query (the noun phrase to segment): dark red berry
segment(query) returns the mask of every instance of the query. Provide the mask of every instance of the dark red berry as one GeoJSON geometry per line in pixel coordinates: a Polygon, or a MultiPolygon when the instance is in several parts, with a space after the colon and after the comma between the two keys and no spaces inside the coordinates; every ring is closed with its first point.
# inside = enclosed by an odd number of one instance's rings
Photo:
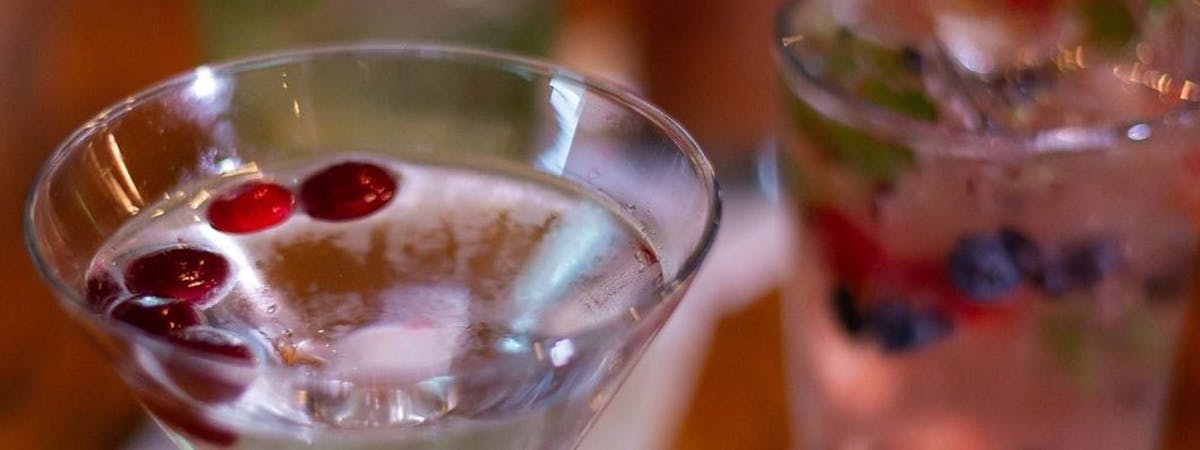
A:
{"type": "Polygon", "coordinates": [[[329,221],[346,221],[366,216],[378,210],[390,202],[396,191],[397,183],[394,177],[386,170],[373,164],[357,162],[345,162],[327,168],[310,176],[301,186],[300,201],[303,208],[313,218],[329,221]]]}
{"type": "Polygon", "coordinates": [[[289,217],[293,209],[295,201],[293,194],[286,188],[277,184],[262,182],[252,182],[240,186],[216,198],[210,205],[207,213],[209,222],[214,229],[229,233],[250,233],[260,231],[279,224],[289,217]]]}
{"type": "Polygon", "coordinates": [[[256,378],[255,366],[256,358],[249,346],[239,337],[227,331],[205,326],[193,326],[168,335],[168,340],[180,346],[209,355],[223,358],[235,364],[217,363],[188,356],[182,352],[175,352],[168,356],[164,368],[174,385],[193,398],[203,402],[218,403],[236,400],[256,378]]]}
{"type": "Polygon", "coordinates": [[[122,288],[113,275],[107,270],[100,269],[92,272],[88,277],[86,282],[85,299],[89,307],[95,312],[104,312],[122,295],[122,288]]]}
{"type": "Polygon", "coordinates": [[[214,328],[202,326],[196,326],[183,329],[168,335],[168,340],[180,346],[203,353],[251,363],[255,361],[255,357],[249,346],[240,338],[229,332],[214,328]]]}
{"type": "Polygon", "coordinates": [[[225,258],[216,253],[189,247],[176,247],[155,252],[139,257],[128,265],[125,272],[126,287],[134,294],[171,298],[202,306],[209,301],[212,293],[225,282],[229,274],[229,265],[225,258]]]}
{"type": "Polygon", "coordinates": [[[888,266],[888,257],[883,247],[868,231],[856,224],[854,220],[842,212],[830,207],[816,206],[808,211],[810,224],[820,245],[824,247],[824,255],[838,279],[855,284],[862,282],[871,274],[888,266]]]}
{"type": "Polygon", "coordinates": [[[164,337],[183,329],[201,324],[203,320],[202,315],[192,306],[186,303],[162,298],[144,296],[125,301],[115,306],[110,313],[112,318],[132,325],[148,333],[164,337]]]}

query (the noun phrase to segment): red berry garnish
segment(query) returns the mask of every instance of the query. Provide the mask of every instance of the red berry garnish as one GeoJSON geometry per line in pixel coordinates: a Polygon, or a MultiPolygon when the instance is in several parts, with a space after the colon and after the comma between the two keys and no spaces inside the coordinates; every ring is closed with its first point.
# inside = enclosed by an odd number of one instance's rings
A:
{"type": "Polygon", "coordinates": [[[189,357],[182,352],[174,352],[166,360],[165,371],[176,386],[193,398],[200,401],[216,403],[236,400],[256,378],[255,364],[256,358],[252,350],[241,338],[227,331],[205,326],[193,326],[168,335],[168,340],[180,346],[209,355],[224,358],[236,364],[231,365],[208,362],[189,357]]]}
{"type": "Polygon", "coordinates": [[[240,186],[214,199],[207,210],[208,220],[213,228],[228,233],[250,233],[260,231],[279,224],[289,217],[293,209],[295,201],[293,194],[286,188],[277,184],[262,182],[252,182],[240,186]]]}
{"type": "Polygon", "coordinates": [[[227,331],[205,326],[196,326],[194,327],[186,328],[168,335],[168,340],[180,346],[206,354],[215,355],[244,362],[252,363],[256,360],[254,354],[250,348],[242,339],[227,331]]]}
{"type": "Polygon", "coordinates": [[[128,300],[115,306],[110,313],[112,318],[132,325],[148,333],[164,337],[189,327],[200,325],[203,321],[202,315],[192,306],[183,302],[154,297],[145,296],[128,300]]]}
{"type": "Polygon", "coordinates": [[[126,285],[133,294],[170,298],[187,302],[199,306],[204,306],[213,292],[224,283],[229,274],[229,265],[225,258],[216,253],[189,247],[176,247],[155,252],[139,257],[128,265],[125,272],[126,285]]]}
{"type": "Polygon", "coordinates": [[[310,176],[301,186],[300,195],[300,202],[305,211],[314,218],[329,221],[346,221],[366,216],[378,210],[390,202],[397,188],[397,181],[387,170],[373,164],[357,162],[345,162],[327,168],[310,176]]]}
{"type": "Polygon", "coordinates": [[[851,218],[844,213],[831,207],[818,205],[808,210],[808,219],[819,245],[824,247],[823,253],[838,279],[855,284],[863,282],[870,274],[888,266],[888,257],[882,245],[866,230],[861,227],[851,218]]]}
{"type": "Polygon", "coordinates": [[[120,296],[122,292],[122,288],[113,275],[106,270],[101,269],[92,272],[88,277],[86,282],[85,299],[89,307],[95,312],[103,312],[109,308],[120,296]]]}

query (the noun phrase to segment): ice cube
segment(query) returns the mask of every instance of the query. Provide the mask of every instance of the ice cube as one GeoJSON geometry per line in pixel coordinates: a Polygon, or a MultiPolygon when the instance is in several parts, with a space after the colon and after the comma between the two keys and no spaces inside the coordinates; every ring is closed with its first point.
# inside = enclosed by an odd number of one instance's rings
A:
{"type": "Polygon", "coordinates": [[[389,323],[370,326],[354,331],[334,344],[334,354],[330,366],[333,371],[345,373],[347,378],[368,378],[380,376],[401,379],[422,379],[446,373],[458,352],[460,339],[466,326],[465,316],[457,320],[445,320],[424,324],[389,323]]]}
{"type": "Polygon", "coordinates": [[[594,267],[615,242],[621,230],[609,212],[598,206],[588,203],[584,203],[565,213],[559,226],[551,230],[540,244],[514,283],[512,289],[513,301],[517,311],[512,322],[512,327],[519,332],[529,332],[553,302],[568,294],[594,267]]]}
{"type": "Polygon", "coordinates": [[[419,283],[400,285],[384,291],[381,312],[379,321],[401,323],[413,326],[461,326],[465,319],[470,301],[470,293],[467,287],[460,284],[448,283],[419,283]]]}

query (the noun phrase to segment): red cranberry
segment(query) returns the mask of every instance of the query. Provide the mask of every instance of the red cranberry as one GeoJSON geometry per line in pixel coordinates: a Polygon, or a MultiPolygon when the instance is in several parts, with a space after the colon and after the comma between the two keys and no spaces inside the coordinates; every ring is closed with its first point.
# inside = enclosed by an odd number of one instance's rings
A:
{"type": "Polygon", "coordinates": [[[135,326],[144,331],[159,336],[165,336],[192,326],[198,325],[203,322],[203,317],[194,307],[186,303],[162,298],[144,296],[128,300],[117,305],[113,308],[110,314],[112,318],[135,326]]]}
{"type": "Polygon", "coordinates": [[[219,363],[191,357],[180,352],[176,352],[168,356],[164,369],[174,384],[191,397],[202,402],[218,403],[236,400],[256,378],[255,362],[256,358],[249,346],[240,338],[229,332],[205,326],[193,326],[169,335],[168,339],[175,344],[210,355],[222,357],[236,364],[219,363]]]}
{"type": "Polygon", "coordinates": [[[207,209],[208,221],[214,229],[229,233],[251,233],[263,230],[279,224],[289,217],[293,209],[295,201],[293,194],[286,188],[277,184],[262,182],[250,182],[216,198],[207,209]]]}
{"type": "Polygon", "coordinates": [[[127,266],[125,273],[126,285],[132,293],[137,294],[176,299],[200,306],[204,305],[214,291],[224,283],[229,274],[229,265],[225,258],[213,252],[187,247],[177,247],[163,250],[139,257],[127,266]]]}
{"type": "Polygon", "coordinates": [[[219,356],[243,362],[254,363],[255,357],[250,348],[242,339],[227,331],[205,326],[198,326],[183,329],[169,335],[168,339],[177,345],[203,353],[219,356]]]}
{"type": "Polygon", "coordinates": [[[300,202],[305,211],[314,218],[329,221],[346,221],[366,216],[378,210],[390,202],[397,188],[397,181],[387,170],[373,164],[356,162],[345,162],[327,168],[310,176],[301,186],[300,195],[300,202]]]}
{"type": "Polygon", "coordinates": [[[120,285],[109,271],[101,269],[92,272],[87,278],[85,292],[85,299],[89,307],[95,312],[104,312],[122,295],[122,289],[120,285]]]}

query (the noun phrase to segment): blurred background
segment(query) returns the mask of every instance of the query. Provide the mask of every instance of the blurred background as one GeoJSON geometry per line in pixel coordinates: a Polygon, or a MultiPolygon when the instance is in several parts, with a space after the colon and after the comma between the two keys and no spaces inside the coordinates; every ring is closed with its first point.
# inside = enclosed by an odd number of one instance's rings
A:
{"type": "Polygon", "coordinates": [[[771,19],[778,0],[306,0],[278,1],[187,0],[0,0],[0,168],[0,242],[15,253],[0,261],[0,285],[8,294],[0,304],[0,449],[167,449],[100,355],[57,307],[30,264],[21,240],[21,211],[27,189],[43,159],[69,132],[99,110],[160,79],[204,63],[289,47],[348,41],[409,39],[451,41],[536,55],[615,80],[641,92],[684,123],[719,166],[727,200],[726,220],[716,253],[681,308],[583,447],[588,448],[769,449],[788,445],[778,321],[772,277],[784,256],[773,240],[786,228],[772,204],[759,194],[756,158],[769,147],[776,93],[770,54],[771,19]]]}

